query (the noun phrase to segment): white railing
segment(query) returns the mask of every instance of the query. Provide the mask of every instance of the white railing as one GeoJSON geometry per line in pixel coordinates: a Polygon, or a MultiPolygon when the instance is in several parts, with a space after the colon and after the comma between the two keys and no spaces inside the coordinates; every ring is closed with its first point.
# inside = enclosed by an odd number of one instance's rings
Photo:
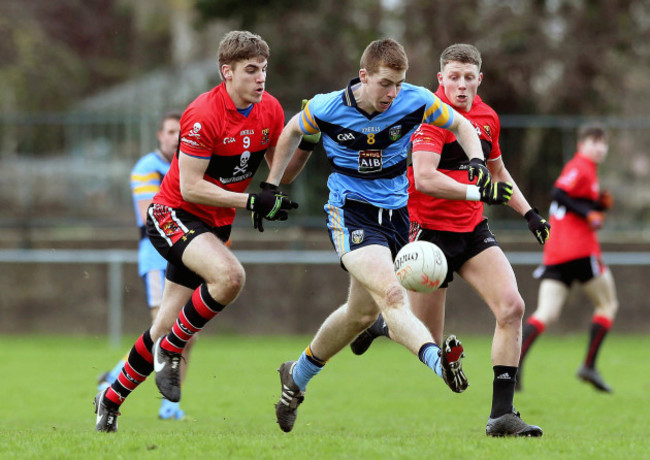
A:
{"type": "MultiPolygon", "coordinates": [[[[49,264],[66,263],[91,263],[108,265],[107,283],[108,303],[108,332],[110,345],[117,348],[121,343],[123,299],[122,295],[123,273],[123,264],[137,264],[137,252],[132,250],[33,250],[9,249],[11,250],[0,250],[0,263],[45,263],[49,264]]],[[[311,265],[338,264],[338,258],[333,250],[235,250],[234,253],[243,264],[306,264],[311,265]]],[[[650,265],[650,252],[603,252],[603,259],[608,265],[637,266],[650,265]]],[[[541,251],[519,251],[505,253],[512,265],[539,265],[543,257],[541,251]]]]}

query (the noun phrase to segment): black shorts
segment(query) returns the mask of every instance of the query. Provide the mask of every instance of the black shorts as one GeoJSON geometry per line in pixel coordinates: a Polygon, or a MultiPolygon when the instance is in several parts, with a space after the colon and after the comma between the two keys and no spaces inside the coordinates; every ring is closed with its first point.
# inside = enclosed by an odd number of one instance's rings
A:
{"type": "Polygon", "coordinates": [[[384,246],[389,248],[394,258],[401,248],[408,242],[409,228],[408,208],[406,207],[390,210],[377,207],[368,203],[352,200],[347,200],[342,208],[327,204],[325,208],[330,239],[340,259],[346,253],[365,246],[375,244],[384,246]]]}
{"type": "Polygon", "coordinates": [[[495,237],[490,230],[488,224],[487,219],[483,219],[472,232],[456,232],[433,230],[421,228],[416,222],[411,223],[410,237],[411,241],[421,240],[430,242],[436,244],[443,252],[447,258],[448,268],[447,276],[440,287],[445,289],[453,279],[453,272],[457,272],[465,262],[490,247],[499,245],[495,237]]]}
{"type": "Polygon", "coordinates": [[[215,227],[208,226],[196,216],[181,209],[176,209],[158,204],[152,204],[149,208],[147,214],[147,234],[155,248],[168,262],[166,273],[166,279],[192,289],[196,288],[204,281],[200,276],[185,266],[182,260],[183,253],[189,243],[199,235],[207,232],[212,233],[224,243],[228,241],[231,231],[231,226],[215,227]]]}
{"type": "Polygon", "coordinates": [[[587,282],[603,273],[605,266],[600,258],[594,256],[590,256],[555,265],[541,265],[533,273],[534,278],[543,279],[551,279],[559,281],[570,287],[574,280],[583,283],[587,282]]]}

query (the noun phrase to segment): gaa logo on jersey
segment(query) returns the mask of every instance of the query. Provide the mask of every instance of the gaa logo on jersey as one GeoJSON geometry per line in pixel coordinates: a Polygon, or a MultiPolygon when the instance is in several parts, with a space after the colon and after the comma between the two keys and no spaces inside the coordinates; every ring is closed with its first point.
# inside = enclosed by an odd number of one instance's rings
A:
{"type": "Polygon", "coordinates": [[[397,125],[392,127],[389,129],[389,136],[390,140],[395,141],[399,139],[402,135],[402,127],[401,125],[397,125]]]}
{"type": "Polygon", "coordinates": [[[383,167],[382,150],[359,150],[358,167],[358,171],[361,173],[371,173],[381,171],[383,167]]]}
{"type": "Polygon", "coordinates": [[[269,142],[270,134],[270,129],[268,128],[264,128],[263,130],[262,128],[262,133],[261,144],[265,144],[269,142]]]}
{"type": "Polygon", "coordinates": [[[364,230],[362,229],[357,229],[359,230],[354,230],[351,234],[351,240],[353,244],[360,244],[364,239],[364,230]]]}

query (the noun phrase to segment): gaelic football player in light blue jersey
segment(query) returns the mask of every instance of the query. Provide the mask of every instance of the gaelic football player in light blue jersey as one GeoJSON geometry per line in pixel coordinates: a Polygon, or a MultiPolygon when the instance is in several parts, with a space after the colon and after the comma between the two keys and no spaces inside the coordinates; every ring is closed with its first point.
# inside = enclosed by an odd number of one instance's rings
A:
{"type": "Polygon", "coordinates": [[[290,120],[279,139],[273,164],[267,182],[278,184],[302,136],[320,132],[331,168],[328,181],[329,199],[325,207],[330,237],[343,267],[351,275],[348,300],[327,318],[310,344],[297,360],[285,362],[279,368],[283,394],[276,405],[276,419],[283,431],[291,431],[296,418],[298,405],[303,401],[307,383],[318,373],[328,360],[347,345],[382,313],[399,343],[406,347],[445,380],[453,391],[461,392],[468,386],[461,367],[462,346],[453,334],[439,347],[426,327],[411,312],[406,291],[400,284],[393,270],[393,257],[408,240],[407,181],[406,172],[408,147],[411,134],[422,123],[430,123],[450,130],[455,134],[470,160],[468,168],[470,178],[478,177],[478,187],[486,187],[490,182],[479,140],[471,124],[427,89],[405,83],[408,61],[404,48],[391,38],[371,42],[362,55],[359,75],[344,90],[315,96],[304,109],[290,120]]]}

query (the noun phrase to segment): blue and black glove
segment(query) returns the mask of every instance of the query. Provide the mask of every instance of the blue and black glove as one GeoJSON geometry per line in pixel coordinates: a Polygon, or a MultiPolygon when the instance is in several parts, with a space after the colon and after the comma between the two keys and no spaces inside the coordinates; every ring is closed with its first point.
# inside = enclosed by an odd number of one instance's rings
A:
{"type": "Polygon", "coordinates": [[[292,202],[285,193],[281,192],[277,186],[273,184],[262,182],[260,186],[262,190],[258,193],[249,195],[246,207],[247,210],[252,211],[252,220],[254,228],[262,232],[264,231],[263,224],[263,219],[284,221],[288,219],[288,211],[299,207],[298,203],[292,202]]]}
{"type": "Polygon", "coordinates": [[[551,225],[543,218],[541,216],[536,208],[532,208],[523,216],[527,221],[529,230],[534,234],[539,244],[544,245],[550,235],[551,225]]]}
{"type": "MultiPolygon", "coordinates": [[[[302,150],[309,151],[309,152],[313,151],[316,146],[319,142],[321,138],[321,132],[316,132],[318,133],[307,135],[303,135],[298,148],[302,150]]],[[[302,111],[310,100],[304,99],[303,98],[301,106],[302,111]]]]}

